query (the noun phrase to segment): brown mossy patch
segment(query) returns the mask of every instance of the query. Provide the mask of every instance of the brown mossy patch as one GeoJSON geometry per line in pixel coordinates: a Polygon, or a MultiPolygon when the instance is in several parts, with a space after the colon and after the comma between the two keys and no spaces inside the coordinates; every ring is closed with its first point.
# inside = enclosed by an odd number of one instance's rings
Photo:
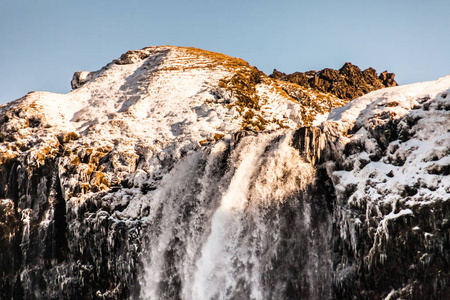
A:
{"type": "Polygon", "coordinates": [[[265,130],[267,122],[258,112],[261,108],[260,98],[255,87],[262,82],[266,77],[264,73],[260,71],[255,67],[250,67],[248,68],[243,68],[239,70],[230,78],[223,79],[219,81],[219,87],[229,92],[234,102],[229,106],[234,108],[243,116],[242,129],[245,130],[265,130]]]}
{"type": "Polygon", "coordinates": [[[203,140],[199,140],[198,142],[200,146],[202,146],[207,145],[210,141],[207,139],[201,139],[203,140]]]}
{"type": "Polygon", "coordinates": [[[400,104],[396,101],[393,101],[389,102],[385,105],[388,107],[395,107],[399,105],[400,104]]]}
{"type": "Polygon", "coordinates": [[[283,119],[279,120],[281,119],[273,119],[272,122],[273,123],[277,124],[280,128],[285,129],[290,129],[291,127],[285,124],[283,124],[287,121],[283,119]]]}
{"type": "Polygon", "coordinates": [[[76,166],[80,164],[81,162],[79,157],[77,156],[73,156],[70,161],[70,164],[74,166],[76,166]]]}
{"type": "Polygon", "coordinates": [[[265,76],[263,72],[259,71],[256,67],[252,67],[248,68],[245,68],[238,71],[229,79],[222,79],[219,83],[219,87],[229,90],[231,93],[232,97],[235,97],[237,101],[233,105],[243,108],[247,108],[259,110],[260,108],[260,99],[257,93],[256,89],[256,85],[262,82],[262,78],[265,76]]]}
{"type": "MultiPolygon", "coordinates": [[[[166,49],[166,51],[177,51],[185,54],[187,56],[179,58],[186,60],[186,63],[182,63],[178,66],[167,66],[160,69],[165,71],[194,69],[207,68],[214,68],[219,66],[231,71],[245,67],[249,67],[249,63],[242,59],[233,57],[220,53],[205,50],[193,47],[162,46],[161,47],[162,49],[166,49]],[[197,62],[193,64],[190,63],[193,60],[197,62]]],[[[151,55],[148,51],[155,47],[147,47],[137,51],[129,51],[131,55],[135,56],[137,61],[146,58],[151,55]]]]}
{"type": "Polygon", "coordinates": [[[81,137],[75,132],[63,132],[59,134],[58,133],[57,139],[58,137],[58,141],[62,144],[68,143],[68,142],[77,140],[81,137]]]}
{"type": "Polygon", "coordinates": [[[253,110],[249,110],[244,114],[243,118],[242,129],[245,130],[249,130],[262,131],[266,129],[267,121],[259,114],[255,114],[253,110]]]}
{"type": "Polygon", "coordinates": [[[92,176],[91,184],[99,187],[100,191],[101,190],[111,185],[111,183],[107,176],[103,172],[97,171],[99,172],[95,172],[92,176]]]}
{"type": "Polygon", "coordinates": [[[65,174],[72,176],[76,176],[78,183],[67,192],[72,196],[78,197],[84,194],[106,190],[111,187],[111,183],[107,174],[104,172],[105,166],[101,164],[101,159],[103,158],[111,152],[112,146],[81,148],[69,150],[67,146],[61,145],[66,149],[63,153],[65,157],[66,163],[64,164],[65,168],[65,174]]]}

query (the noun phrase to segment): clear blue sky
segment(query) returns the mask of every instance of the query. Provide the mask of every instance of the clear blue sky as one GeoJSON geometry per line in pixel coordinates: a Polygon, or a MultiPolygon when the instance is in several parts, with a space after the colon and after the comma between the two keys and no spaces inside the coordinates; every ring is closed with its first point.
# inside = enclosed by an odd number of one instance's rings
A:
{"type": "Polygon", "coordinates": [[[450,74],[450,0],[421,1],[416,0],[364,1],[359,0],[305,1],[298,0],[258,1],[236,0],[221,1],[207,0],[190,1],[80,0],[76,1],[46,0],[0,0],[0,103],[14,100],[33,90],[60,92],[70,92],[70,81],[74,72],[80,70],[97,70],[126,51],[156,45],[193,46],[242,58],[270,75],[274,68],[287,73],[328,67],[339,68],[348,60],[364,69],[371,66],[380,72],[386,69],[397,74],[396,79],[402,84],[431,80],[450,74]]]}

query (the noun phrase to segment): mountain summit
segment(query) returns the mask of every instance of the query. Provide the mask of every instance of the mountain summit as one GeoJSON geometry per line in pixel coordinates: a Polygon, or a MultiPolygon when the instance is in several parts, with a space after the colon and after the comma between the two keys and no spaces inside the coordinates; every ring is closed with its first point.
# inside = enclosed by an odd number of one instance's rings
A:
{"type": "MultiPolygon", "coordinates": [[[[309,104],[301,103],[287,94],[282,88],[284,83],[278,83],[243,60],[216,53],[193,48],[158,46],[128,52],[96,72],[75,72],[72,82],[73,91],[67,94],[57,94],[45,92],[32,92],[20,99],[0,107],[3,121],[2,136],[5,145],[1,159],[5,161],[25,154],[37,158],[36,164],[42,164],[61,144],[70,143],[74,149],[88,145],[93,152],[97,148],[103,154],[107,149],[122,153],[119,165],[114,166],[116,171],[105,177],[116,177],[117,170],[133,171],[139,157],[144,157],[149,166],[145,167],[152,174],[161,167],[160,160],[177,160],[187,153],[222,138],[230,138],[232,134],[241,130],[259,131],[286,128],[294,129],[306,124],[311,124],[318,115],[327,114],[332,107],[341,106],[344,102],[330,94],[323,93],[291,85],[290,90],[308,96],[309,104]]],[[[110,180],[102,179],[102,183],[94,187],[103,189],[112,184],[110,180]]],[[[79,182],[79,191],[87,191],[92,184],[79,182]]],[[[85,176],[90,177],[92,170],[85,176]]]]}
{"type": "Polygon", "coordinates": [[[128,52],[96,72],[79,71],[74,74],[71,93],[33,92],[0,108],[0,298],[27,299],[125,299],[339,299],[374,298],[444,299],[450,291],[448,222],[450,218],[448,169],[450,75],[435,81],[371,91],[394,83],[392,74],[357,69],[347,64],[341,69],[269,77],[243,60],[194,48],[159,46],[128,52]],[[351,101],[347,91],[365,95],[351,101]]]}

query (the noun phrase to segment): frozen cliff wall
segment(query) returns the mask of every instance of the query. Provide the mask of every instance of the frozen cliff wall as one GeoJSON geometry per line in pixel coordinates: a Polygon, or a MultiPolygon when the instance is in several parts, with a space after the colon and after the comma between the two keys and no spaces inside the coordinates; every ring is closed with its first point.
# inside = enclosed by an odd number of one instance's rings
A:
{"type": "Polygon", "coordinates": [[[88,299],[159,298],[168,299],[235,298],[268,299],[380,298],[443,299],[449,292],[448,177],[450,76],[432,82],[381,90],[359,98],[332,112],[325,123],[317,122],[332,109],[348,102],[330,94],[269,78],[242,60],[198,49],[164,46],[130,51],[97,72],[77,72],[72,82],[74,90],[67,95],[37,92],[0,107],[0,263],[2,299],[88,299]]]}
{"type": "Polygon", "coordinates": [[[338,298],[439,299],[445,299],[449,291],[450,250],[449,245],[450,181],[449,177],[450,129],[450,76],[434,81],[377,91],[359,98],[345,106],[334,111],[323,125],[325,129],[330,126],[334,130],[338,129],[342,134],[341,141],[344,147],[339,157],[327,163],[327,171],[333,182],[336,199],[333,216],[334,229],[336,294],[338,298]]]}
{"type": "Polygon", "coordinates": [[[377,91],[357,99],[331,113],[327,121],[317,128],[300,128],[294,135],[294,143],[300,150],[305,160],[316,163],[319,170],[326,169],[326,176],[321,179],[323,183],[332,180],[333,210],[333,250],[334,298],[341,299],[363,298],[410,299],[445,299],[449,293],[450,247],[450,181],[449,177],[450,129],[450,76],[434,81],[377,91]]]}

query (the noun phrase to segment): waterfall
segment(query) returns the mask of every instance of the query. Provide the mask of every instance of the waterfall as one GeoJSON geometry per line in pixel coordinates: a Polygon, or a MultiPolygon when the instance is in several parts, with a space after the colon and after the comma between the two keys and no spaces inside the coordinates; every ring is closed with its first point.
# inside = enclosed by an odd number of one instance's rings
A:
{"type": "Polygon", "coordinates": [[[244,137],[235,145],[221,141],[211,147],[187,156],[167,175],[163,178],[158,188],[149,194],[150,214],[148,218],[148,240],[146,248],[141,257],[144,271],[141,277],[141,299],[268,299],[297,298],[322,299],[331,297],[331,253],[328,247],[330,238],[329,217],[326,212],[321,212],[322,207],[315,204],[312,190],[315,180],[315,171],[311,165],[303,161],[298,151],[291,146],[292,132],[276,132],[244,137]]]}

